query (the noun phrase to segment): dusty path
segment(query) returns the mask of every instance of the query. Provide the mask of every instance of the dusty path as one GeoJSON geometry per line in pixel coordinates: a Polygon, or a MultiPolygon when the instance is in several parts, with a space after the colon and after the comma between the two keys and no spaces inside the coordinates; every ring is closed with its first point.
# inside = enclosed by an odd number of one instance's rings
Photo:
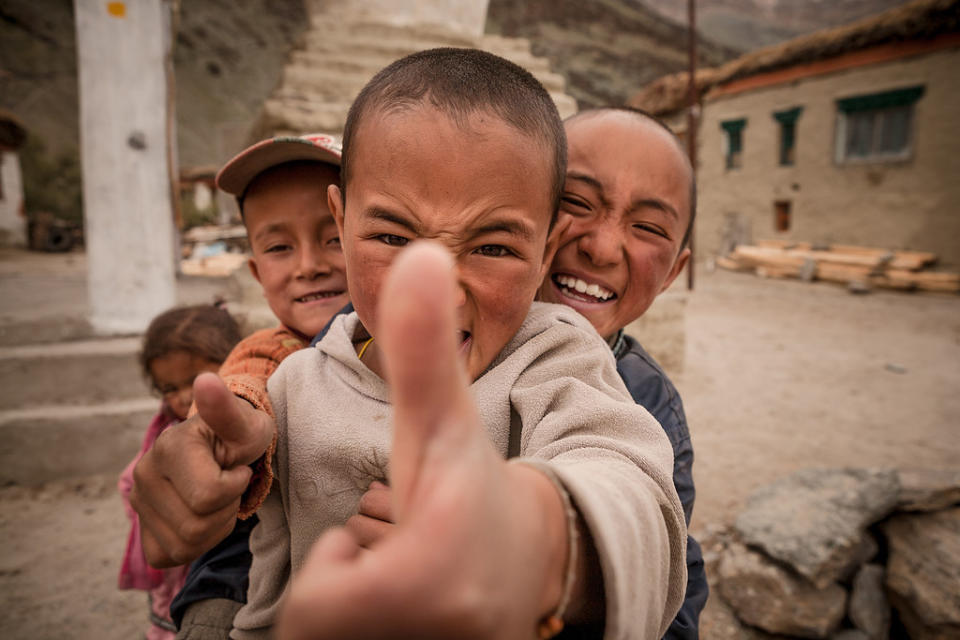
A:
{"type": "MultiPolygon", "coordinates": [[[[697,291],[689,298],[687,313],[687,365],[677,381],[686,404],[697,456],[695,472],[699,492],[693,529],[698,533],[709,523],[729,522],[751,489],[799,468],[809,466],[873,465],[939,467],[960,466],[960,297],[887,293],[854,296],[835,286],[761,280],[752,276],[722,272],[699,275],[697,291]]],[[[112,475],[31,489],[15,487],[0,488],[0,637],[11,640],[76,639],[120,640],[139,637],[146,609],[143,594],[115,591],[115,576],[127,529],[112,475]]]]}

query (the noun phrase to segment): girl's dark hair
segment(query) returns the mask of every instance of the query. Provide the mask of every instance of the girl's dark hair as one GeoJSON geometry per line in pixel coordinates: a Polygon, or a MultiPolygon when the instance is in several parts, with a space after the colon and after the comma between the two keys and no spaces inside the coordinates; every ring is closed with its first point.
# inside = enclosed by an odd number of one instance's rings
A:
{"type": "Polygon", "coordinates": [[[153,319],[144,335],[142,350],[139,357],[139,362],[146,378],[150,377],[149,365],[155,359],[177,351],[184,351],[213,362],[222,363],[233,348],[242,338],[238,323],[226,310],[217,305],[197,305],[193,306],[174,308],[160,314],[153,319]]]}

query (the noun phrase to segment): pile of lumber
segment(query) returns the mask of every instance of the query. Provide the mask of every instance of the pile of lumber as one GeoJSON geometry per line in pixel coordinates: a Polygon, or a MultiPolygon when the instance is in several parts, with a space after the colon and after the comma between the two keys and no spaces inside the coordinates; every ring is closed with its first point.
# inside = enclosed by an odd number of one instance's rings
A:
{"type": "Polygon", "coordinates": [[[937,256],[931,253],[911,251],[897,251],[848,245],[835,245],[823,246],[800,242],[796,243],[770,240],[759,242],[756,246],[745,245],[737,246],[730,255],[717,259],[717,266],[734,271],[751,271],[763,277],[782,278],[798,278],[809,281],[816,280],[842,283],[855,288],[876,287],[909,290],[960,292],[960,273],[934,272],[925,269],[936,262],[937,256]]]}

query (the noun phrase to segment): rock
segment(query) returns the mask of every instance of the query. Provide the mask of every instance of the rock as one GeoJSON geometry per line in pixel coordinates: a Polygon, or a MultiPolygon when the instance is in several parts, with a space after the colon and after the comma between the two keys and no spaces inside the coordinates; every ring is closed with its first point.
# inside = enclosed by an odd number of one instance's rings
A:
{"type": "Polygon", "coordinates": [[[835,583],[819,589],[803,578],[776,564],[764,556],[739,544],[730,546],[720,566],[720,592],[742,621],[772,633],[811,638],[825,638],[837,627],[844,616],[847,596],[845,590],[835,583]]]}
{"type": "Polygon", "coordinates": [[[849,617],[856,627],[865,634],[871,640],[881,640],[888,637],[890,622],[890,607],[885,594],[883,586],[884,569],[882,565],[868,564],[862,567],[854,579],[849,602],[848,613],[849,617]]]}
{"type": "Polygon", "coordinates": [[[921,470],[899,470],[900,487],[900,497],[897,508],[903,511],[936,511],[960,503],[960,470],[921,470]]]}
{"type": "Polygon", "coordinates": [[[704,640],[775,640],[785,637],[770,634],[742,623],[727,603],[720,597],[711,595],[701,613],[698,626],[700,638],[704,640]]]}
{"type": "Polygon", "coordinates": [[[845,629],[833,634],[830,638],[830,640],[871,640],[870,636],[858,629],[845,629]]]}
{"type": "Polygon", "coordinates": [[[931,513],[899,515],[882,524],[882,529],[887,538],[889,550],[886,581],[891,601],[913,640],[919,640],[960,637],[960,507],[931,513]]]}
{"type": "Polygon", "coordinates": [[[876,540],[869,532],[865,532],[858,543],[857,542],[850,552],[848,563],[839,574],[840,579],[845,583],[856,575],[862,565],[874,558],[879,550],[879,546],[876,540]]]}
{"type": "Polygon", "coordinates": [[[735,526],[745,542],[762,549],[773,558],[788,564],[819,587],[824,588],[842,577],[863,550],[863,538],[866,527],[887,515],[898,502],[899,484],[897,472],[890,470],[856,469],[805,469],[758,490],[748,499],[747,507],[737,518],[735,526]]]}

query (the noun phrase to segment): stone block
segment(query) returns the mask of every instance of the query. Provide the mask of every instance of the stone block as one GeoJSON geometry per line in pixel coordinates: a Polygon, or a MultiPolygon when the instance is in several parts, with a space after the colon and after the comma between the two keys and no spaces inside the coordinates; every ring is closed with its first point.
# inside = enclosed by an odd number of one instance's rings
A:
{"type": "Polygon", "coordinates": [[[917,470],[899,470],[900,490],[900,496],[897,508],[903,511],[932,511],[942,509],[960,503],[960,470],[917,470]]]}
{"type": "Polygon", "coordinates": [[[931,513],[899,515],[882,524],[882,529],[888,541],[889,557],[885,583],[890,594],[891,601],[913,640],[960,638],[960,507],[931,513]]]}
{"type": "Polygon", "coordinates": [[[848,616],[857,628],[865,634],[871,640],[882,640],[888,637],[890,622],[890,606],[885,594],[883,585],[884,571],[883,566],[875,564],[865,564],[855,576],[852,586],[848,610],[848,616]]]}
{"type": "Polygon", "coordinates": [[[720,593],[742,621],[771,633],[808,638],[826,638],[838,627],[846,611],[847,593],[841,586],[833,583],[821,589],[762,555],[737,543],[729,548],[720,565],[720,593]]]}
{"type": "Polygon", "coordinates": [[[863,550],[865,528],[889,514],[899,499],[899,484],[896,472],[891,470],[851,469],[805,469],[759,489],[748,499],[747,507],[737,518],[735,527],[745,542],[762,549],[773,558],[787,564],[819,587],[824,588],[847,575],[863,550]]]}

